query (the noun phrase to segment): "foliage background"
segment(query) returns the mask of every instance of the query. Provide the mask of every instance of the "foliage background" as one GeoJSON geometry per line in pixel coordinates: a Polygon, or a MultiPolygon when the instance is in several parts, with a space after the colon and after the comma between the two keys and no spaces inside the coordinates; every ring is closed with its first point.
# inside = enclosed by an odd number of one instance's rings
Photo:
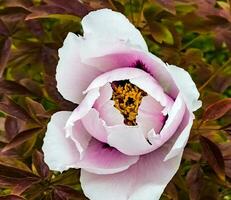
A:
{"type": "Polygon", "coordinates": [[[47,124],[51,115],[58,110],[72,110],[77,106],[63,99],[56,89],[55,70],[58,58],[57,51],[69,31],[82,34],[80,19],[90,11],[106,7],[124,13],[137,28],[141,31],[147,42],[150,50],[152,52],[168,63],[177,65],[189,71],[200,90],[203,107],[196,114],[196,119],[185,151],[180,169],[167,187],[162,197],[163,200],[173,199],[186,200],[218,199],[231,200],[231,68],[231,0],[90,0],[68,0],[0,0],[0,199],[11,200],[40,200],[44,199],[65,200],[71,199],[82,200],[86,199],[82,193],[79,181],[79,170],[71,169],[61,174],[57,172],[50,171],[44,162],[41,147],[47,124]]]}

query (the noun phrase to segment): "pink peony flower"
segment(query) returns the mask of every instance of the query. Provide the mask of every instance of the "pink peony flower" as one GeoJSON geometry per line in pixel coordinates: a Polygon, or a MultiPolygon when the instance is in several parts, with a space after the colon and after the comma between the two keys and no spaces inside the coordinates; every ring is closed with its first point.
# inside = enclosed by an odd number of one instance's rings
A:
{"type": "Polygon", "coordinates": [[[198,100],[199,94],[196,87],[189,74],[184,70],[175,66],[166,64],[160,59],[149,52],[146,44],[140,32],[121,14],[105,8],[88,14],[82,19],[83,36],[78,36],[73,33],[68,34],[63,46],[59,51],[59,60],[56,77],[58,91],[67,99],[80,105],[72,112],[65,111],[54,113],[48,125],[43,147],[46,162],[52,170],[62,171],[72,168],[81,168],[81,175],[80,179],[84,194],[92,200],[148,200],[159,199],[164,189],[179,167],[183,151],[190,133],[194,117],[193,112],[202,105],[198,100]]]}

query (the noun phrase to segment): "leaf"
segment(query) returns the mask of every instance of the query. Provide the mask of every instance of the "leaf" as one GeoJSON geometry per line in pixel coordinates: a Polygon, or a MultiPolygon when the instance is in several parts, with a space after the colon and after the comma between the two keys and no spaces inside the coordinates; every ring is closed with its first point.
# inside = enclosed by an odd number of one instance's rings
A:
{"type": "Polygon", "coordinates": [[[50,118],[50,114],[49,116],[46,111],[42,105],[42,104],[39,103],[35,101],[28,97],[26,97],[25,100],[26,105],[27,109],[28,112],[32,119],[33,118],[38,124],[42,124],[44,120],[45,119],[46,119],[50,118]]]}
{"type": "Polygon", "coordinates": [[[63,185],[56,185],[54,191],[53,190],[53,195],[54,199],[61,200],[75,199],[76,200],[87,200],[82,193],[70,187],[63,185]]]}
{"type": "Polygon", "coordinates": [[[2,195],[1,200],[26,200],[24,198],[16,195],[9,195],[7,196],[3,196],[2,195]]]}
{"type": "Polygon", "coordinates": [[[203,116],[203,120],[206,121],[212,120],[216,120],[220,118],[226,114],[227,112],[231,110],[231,98],[225,98],[227,99],[223,99],[218,101],[213,104],[212,104],[205,109],[203,116]]]}
{"type": "Polygon", "coordinates": [[[1,49],[0,50],[0,76],[1,78],[6,67],[8,60],[10,56],[11,50],[11,46],[12,42],[10,38],[7,38],[4,42],[4,43],[1,49]]]}
{"type": "Polygon", "coordinates": [[[199,161],[201,158],[201,154],[196,152],[191,149],[186,147],[184,150],[183,157],[184,159],[188,160],[199,161]]]}
{"type": "Polygon", "coordinates": [[[1,154],[0,160],[0,164],[4,164],[2,165],[13,167],[21,170],[26,171],[30,173],[31,173],[31,171],[29,167],[23,162],[16,158],[12,158],[7,156],[2,156],[1,154]]]}
{"type": "Polygon", "coordinates": [[[36,150],[35,150],[33,154],[32,161],[33,159],[33,165],[38,175],[44,178],[48,177],[49,173],[49,169],[47,165],[44,161],[44,157],[42,153],[40,151],[36,150]]]}
{"type": "Polygon", "coordinates": [[[5,113],[11,116],[15,117],[24,121],[32,121],[32,119],[23,108],[18,105],[10,99],[8,97],[7,102],[0,102],[0,110],[5,113]]]}
{"type": "Polygon", "coordinates": [[[174,200],[178,200],[179,198],[178,197],[178,193],[175,185],[173,185],[175,184],[171,182],[166,186],[165,191],[166,194],[167,192],[167,197],[168,195],[169,199],[174,200]]]}
{"type": "Polygon", "coordinates": [[[11,95],[11,94],[15,95],[19,94],[17,95],[29,95],[31,94],[29,90],[28,90],[23,86],[17,83],[17,82],[5,80],[0,80],[0,93],[3,94],[7,94],[11,95]]]}
{"type": "Polygon", "coordinates": [[[176,12],[174,0],[157,0],[153,1],[156,2],[160,4],[163,8],[173,14],[176,14],[176,12]]]}
{"type": "Polygon", "coordinates": [[[88,14],[92,9],[87,5],[78,0],[67,1],[59,0],[45,0],[45,2],[49,5],[51,5],[59,7],[65,10],[66,12],[64,13],[72,14],[76,16],[82,17],[88,14]]]}
{"type": "Polygon", "coordinates": [[[188,173],[187,172],[186,180],[189,190],[189,194],[190,200],[200,200],[202,189],[203,191],[203,181],[204,183],[203,177],[203,173],[201,169],[199,164],[194,164],[196,165],[192,165],[192,166],[188,173]]]}
{"type": "Polygon", "coordinates": [[[11,140],[18,134],[19,130],[18,120],[16,118],[9,116],[7,116],[6,119],[5,124],[6,138],[9,140],[11,140]]]}
{"type": "Polygon", "coordinates": [[[1,19],[0,20],[0,35],[7,36],[9,35],[9,33],[8,29],[1,19]]]}
{"type": "Polygon", "coordinates": [[[44,129],[38,128],[34,128],[32,129],[21,132],[8,143],[2,150],[2,152],[4,152],[17,147],[23,143],[28,140],[33,136],[36,134],[40,134],[38,133],[44,129]]]}
{"type": "Polygon", "coordinates": [[[200,136],[200,140],[202,147],[202,154],[204,158],[208,163],[211,168],[212,168],[220,179],[224,181],[225,179],[225,169],[224,160],[221,152],[217,145],[207,138],[203,136],[200,136]]]}
{"type": "Polygon", "coordinates": [[[157,42],[162,43],[164,42],[168,44],[174,44],[174,40],[172,35],[168,28],[163,24],[157,22],[153,20],[154,21],[150,21],[149,19],[148,23],[151,33],[153,37],[157,42]]]}
{"type": "Polygon", "coordinates": [[[39,177],[30,172],[11,166],[8,166],[4,164],[1,164],[0,162],[0,176],[2,176],[12,178],[29,178],[29,177],[38,179],[39,177]]]}

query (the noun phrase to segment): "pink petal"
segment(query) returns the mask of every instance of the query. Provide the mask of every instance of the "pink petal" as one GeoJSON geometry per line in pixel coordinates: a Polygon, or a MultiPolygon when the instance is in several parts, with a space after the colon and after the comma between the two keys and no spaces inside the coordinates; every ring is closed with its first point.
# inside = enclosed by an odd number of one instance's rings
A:
{"type": "Polygon", "coordinates": [[[183,150],[187,143],[192,125],[193,123],[194,115],[188,111],[187,110],[182,121],[176,132],[168,143],[169,149],[170,149],[168,153],[165,158],[165,160],[171,159],[172,158],[176,156],[183,150]]]}
{"type": "Polygon", "coordinates": [[[131,83],[135,84],[137,86],[141,89],[148,93],[149,95],[157,101],[164,107],[168,107],[168,111],[171,106],[172,106],[173,102],[173,100],[166,94],[165,93],[163,89],[159,84],[150,74],[146,73],[145,72],[144,76],[137,77],[131,78],[129,79],[131,83]]]}
{"type": "Polygon", "coordinates": [[[123,154],[117,150],[105,144],[93,139],[90,143],[85,155],[83,158],[80,163],[81,168],[82,168],[87,171],[98,174],[112,174],[120,172],[125,170],[138,161],[139,157],[140,156],[128,156],[123,154]]]}
{"type": "Polygon", "coordinates": [[[175,82],[178,88],[184,99],[187,106],[191,111],[195,111],[201,107],[202,103],[201,101],[198,101],[199,95],[200,95],[196,87],[196,86],[188,72],[183,69],[173,65],[169,65],[167,69],[169,69],[168,70],[175,82]]]}
{"type": "Polygon", "coordinates": [[[106,84],[102,87],[100,88],[99,93],[100,91],[100,96],[98,98],[95,102],[94,107],[95,108],[98,110],[100,110],[101,107],[107,102],[111,99],[113,91],[111,87],[111,85],[112,84],[108,83],[106,84]]]}
{"type": "Polygon", "coordinates": [[[82,93],[88,86],[93,79],[98,76],[101,72],[95,68],[85,64],[81,62],[79,54],[81,50],[79,45],[82,39],[77,36],[73,33],[69,33],[65,39],[63,47],[59,49],[59,60],[56,72],[57,88],[64,98],[71,101],[79,104],[82,100],[84,96],[82,93]]]}
{"type": "Polygon", "coordinates": [[[119,124],[123,124],[124,118],[120,112],[114,106],[114,101],[111,100],[113,89],[112,91],[111,85],[112,84],[108,83],[107,84],[100,88],[100,96],[96,101],[94,105],[94,108],[96,108],[100,115],[100,118],[104,120],[108,126],[116,125],[119,124]]]}
{"type": "Polygon", "coordinates": [[[83,18],[82,23],[81,21],[84,32],[84,36],[86,39],[91,38],[97,39],[102,38],[106,41],[115,42],[122,41],[125,43],[129,43],[132,45],[147,51],[147,46],[140,32],[136,29],[134,25],[130,23],[126,17],[120,13],[107,9],[103,9],[91,12],[83,18]]]}
{"type": "Polygon", "coordinates": [[[166,142],[174,134],[181,122],[183,118],[185,111],[185,106],[180,95],[177,98],[168,114],[168,118],[160,133],[158,135],[152,128],[148,133],[144,133],[142,127],[139,126],[139,124],[136,126],[132,126],[120,125],[109,127],[105,127],[108,133],[108,143],[123,153],[127,155],[142,155],[150,152],[158,148],[166,142]]]}
{"type": "Polygon", "coordinates": [[[86,93],[91,90],[97,88],[101,87],[108,83],[110,83],[114,81],[123,80],[132,79],[140,77],[146,77],[149,75],[144,71],[136,68],[132,68],[127,67],[123,68],[120,68],[112,70],[113,71],[106,72],[102,74],[92,81],[88,88],[83,92],[86,93]]]}
{"type": "Polygon", "coordinates": [[[182,155],[182,151],[175,157],[166,161],[164,159],[167,153],[164,146],[163,147],[149,154],[140,157],[139,161],[128,169],[122,172],[114,174],[108,175],[99,175],[87,172],[83,168],[81,171],[81,178],[80,176],[81,185],[86,196],[92,200],[133,200],[155,200],[159,199],[165,188],[168,183],[174,175],[179,167],[182,155]]]}
{"type": "Polygon", "coordinates": [[[124,118],[122,114],[121,114],[119,110],[117,110],[114,106],[115,102],[111,100],[109,101],[99,110],[100,115],[100,119],[101,118],[105,121],[107,126],[112,126],[120,124],[124,124],[124,118]]]}
{"type": "Polygon", "coordinates": [[[66,128],[66,136],[68,137],[72,135],[73,133],[73,127],[76,121],[80,120],[82,118],[90,111],[94,104],[96,100],[100,95],[99,90],[99,88],[97,88],[93,90],[89,91],[79,106],[72,112],[70,117],[67,121],[65,128],[66,128]]]}
{"type": "Polygon", "coordinates": [[[88,132],[90,134],[95,138],[100,141],[103,142],[107,143],[107,133],[104,126],[105,125],[105,121],[101,119],[100,119],[98,111],[96,109],[92,108],[81,120],[85,128],[88,132]]]}
{"type": "Polygon", "coordinates": [[[81,159],[87,146],[91,137],[90,135],[82,125],[81,118],[82,118],[90,111],[96,100],[99,96],[99,90],[97,89],[93,89],[95,90],[91,90],[85,97],[81,103],[71,114],[65,125],[66,133],[66,137],[70,137],[75,143],[79,151],[80,155],[81,159]]]}
{"type": "Polygon", "coordinates": [[[143,131],[141,127],[137,126],[115,125],[117,126],[105,127],[107,131],[108,135],[108,144],[113,147],[114,147],[123,153],[127,155],[141,155],[149,152],[152,151],[153,147],[147,140],[145,137],[145,133],[143,131]]]}
{"type": "Polygon", "coordinates": [[[81,121],[82,120],[79,120],[75,122],[73,127],[72,130],[73,131],[71,136],[70,137],[75,143],[80,155],[80,158],[81,160],[86,150],[91,139],[91,136],[87,131],[83,125],[81,121]]]}
{"type": "Polygon", "coordinates": [[[159,102],[158,102],[149,95],[142,98],[142,101],[139,107],[138,114],[136,121],[139,126],[141,126],[144,132],[147,133],[152,129],[158,134],[163,126],[165,119],[165,117],[162,112],[163,108],[160,104],[159,102]]]}
{"type": "Polygon", "coordinates": [[[61,172],[70,168],[73,167],[78,168],[77,164],[79,161],[79,153],[76,147],[74,142],[69,138],[65,138],[65,131],[64,127],[67,120],[71,114],[71,112],[62,111],[54,114],[51,118],[50,122],[48,123],[47,130],[42,148],[44,155],[45,162],[46,162],[51,170],[61,171],[61,172]]]}
{"type": "Polygon", "coordinates": [[[149,133],[148,136],[149,134],[148,138],[152,145],[157,147],[161,145],[170,139],[176,132],[183,119],[185,112],[185,105],[181,96],[182,95],[178,95],[169,113],[168,114],[168,118],[165,123],[160,133],[159,134],[159,138],[154,132],[153,134],[149,133]]]}

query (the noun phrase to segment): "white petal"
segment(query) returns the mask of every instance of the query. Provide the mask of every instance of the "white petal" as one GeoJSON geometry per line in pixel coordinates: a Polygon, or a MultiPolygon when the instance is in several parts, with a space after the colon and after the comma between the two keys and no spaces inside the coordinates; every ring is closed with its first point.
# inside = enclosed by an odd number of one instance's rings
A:
{"type": "Polygon", "coordinates": [[[136,117],[136,121],[139,126],[141,126],[144,132],[147,133],[152,129],[154,129],[156,133],[159,133],[165,121],[165,117],[162,112],[163,108],[160,104],[159,102],[158,102],[153,98],[149,95],[143,97],[140,105],[138,111],[138,116],[136,117]]]}
{"type": "Polygon", "coordinates": [[[125,170],[138,161],[139,157],[140,156],[128,156],[120,152],[114,148],[108,146],[104,143],[102,143],[96,140],[92,139],[87,150],[85,155],[81,161],[80,166],[85,170],[93,173],[100,174],[112,174],[120,172],[125,170]]]}
{"type": "Polygon", "coordinates": [[[142,155],[150,152],[158,148],[162,145],[173,136],[175,132],[179,126],[183,118],[185,111],[185,106],[180,95],[179,94],[171,109],[168,114],[169,115],[160,133],[156,133],[153,128],[147,133],[143,132],[143,127],[138,125],[134,126],[118,125],[109,127],[104,126],[108,134],[108,143],[123,153],[127,155],[142,155]]]}
{"type": "Polygon", "coordinates": [[[182,94],[183,97],[187,106],[191,111],[195,111],[201,107],[202,103],[201,101],[198,101],[199,95],[200,95],[196,87],[196,86],[188,72],[183,69],[173,65],[169,65],[167,68],[172,77],[176,83],[178,88],[182,94]]]}
{"type": "Polygon", "coordinates": [[[80,155],[80,158],[81,160],[86,150],[91,139],[91,136],[87,131],[83,125],[81,121],[82,120],[77,120],[72,128],[72,133],[70,137],[75,143],[80,155]]]}
{"type": "Polygon", "coordinates": [[[81,120],[85,128],[88,132],[90,134],[95,138],[100,141],[106,143],[107,143],[107,134],[104,124],[105,126],[105,121],[101,119],[100,119],[98,111],[93,108],[81,119],[81,120]]]}
{"type": "Polygon", "coordinates": [[[172,158],[175,156],[176,156],[183,150],[187,143],[190,133],[191,128],[193,123],[194,115],[191,113],[187,111],[186,112],[180,126],[178,128],[176,132],[169,142],[168,143],[169,148],[170,150],[168,154],[166,155],[165,160],[167,160],[172,158]]]}
{"type": "Polygon", "coordinates": [[[89,38],[91,37],[95,39],[102,38],[106,41],[110,41],[110,42],[114,41],[116,42],[121,41],[132,44],[132,45],[147,51],[147,46],[140,32],[135,28],[133,24],[131,24],[125,16],[118,12],[115,12],[111,10],[107,9],[102,9],[95,11],[91,12],[83,18],[82,23],[81,21],[84,32],[84,36],[85,38],[89,38]]]}
{"type": "Polygon", "coordinates": [[[98,76],[101,72],[97,69],[91,66],[82,63],[79,56],[80,52],[80,43],[82,39],[77,36],[73,33],[69,33],[66,38],[64,42],[63,47],[59,49],[59,61],[57,66],[56,73],[57,86],[58,90],[64,98],[78,104],[80,103],[84,96],[82,93],[88,86],[93,79],[98,76]]]}
{"type": "Polygon", "coordinates": [[[88,88],[83,92],[86,93],[91,90],[97,88],[101,87],[108,83],[110,83],[114,81],[123,80],[132,79],[140,77],[144,77],[151,76],[144,71],[140,69],[128,67],[123,67],[125,68],[120,68],[112,70],[113,71],[106,72],[102,74],[92,81],[88,88]]]}
{"type": "Polygon", "coordinates": [[[174,175],[179,167],[182,155],[182,151],[175,157],[167,161],[164,161],[164,158],[167,153],[164,146],[163,147],[149,154],[140,157],[139,161],[127,170],[116,174],[106,175],[100,175],[89,173],[82,169],[81,172],[81,178],[80,176],[81,185],[86,196],[92,200],[133,200],[158,200],[163,192],[165,187],[174,175]]]}
{"type": "Polygon", "coordinates": [[[58,112],[53,115],[52,116],[50,122],[48,123],[47,130],[44,140],[44,145],[43,143],[42,149],[44,153],[44,159],[45,161],[48,165],[51,170],[63,171],[68,169],[72,167],[77,167],[77,164],[79,160],[79,153],[76,147],[74,142],[69,138],[65,138],[65,124],[71,113],[72,112],[61,111],[63,112],[58,112]]]}

